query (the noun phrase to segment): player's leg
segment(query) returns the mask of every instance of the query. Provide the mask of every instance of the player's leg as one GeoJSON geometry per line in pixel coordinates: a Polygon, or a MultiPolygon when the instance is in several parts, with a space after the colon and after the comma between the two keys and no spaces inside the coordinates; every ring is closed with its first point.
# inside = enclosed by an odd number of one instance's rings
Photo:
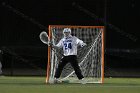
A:
{"type": "Polygon", "coordinates": [[[84,78],[81,72],[81,70],[78,64],[77,57],[78,56],[71,56],[70,58],[70,62],[75,71],[75,73],[77,76],[79,80],[83,78],[84,78]]]}
{"type": "Polygon", "coordinates": [[[59,78],[64,67],[68,62],[67,61],[65,57],[63,57],[58,65],[58,68],[56,70],[54,78],[55,76],[55,78],[59,78]]]}
{"type": "Polygon", "coordinates": [[[78,56],[72,56],[72,58],[69,58],[73,60],[70,62],[75,71],[75,73],[77,76],[81,84],[86,84],[86,81],[84,80],[84,76],[83,76],[80,68],[78,64],[77,57],[78,56]]]}

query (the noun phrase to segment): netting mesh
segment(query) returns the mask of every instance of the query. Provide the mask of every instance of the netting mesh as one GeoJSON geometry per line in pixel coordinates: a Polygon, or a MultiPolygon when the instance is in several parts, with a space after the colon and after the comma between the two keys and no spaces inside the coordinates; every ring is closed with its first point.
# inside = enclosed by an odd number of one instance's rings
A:
{"type": "MultiPolygon", "coordinates": [[[[92,83],[97,82],[101,83],[102,81],[102,73],[103,69],[102,65],[103,59],[102,60],[103,44],[102,40],[103,38],[102,34],[103,32],[103,27],[98,27],[90,26],[92,27],[87,27],[77,26],[79,27],[74,26],[70,26],[67,28],[71,28],[72,32],[71,32],[73,36],[75,36],[84,41],[87,45],[86,47],[80,48],[79,46],[78,51],[78,56],[77,54],[79,65],[85,78],[87,82],[92,83]]],[[[51,61],[50,70],[49,69],[50,77],[48,78],[53,79],[54,77],[55,71],[59,62],[60,62],[62,55],[63,51],[60,49],[54,49],[50,51],[50,57],[51,61]]],[[[69,62],[64,68],[61,74],[61,77],[59,77],[63,80],[70,80],[70,82],[74,82],[74,83],[78,82],[78,80],[74,72],[74,70],[70,64],[69,62]]],[[[67,27],[68,26],[50,26],[51,38],[54,44],[57,44],[62,37],[63,39],[63,29],[67,27]]]]}

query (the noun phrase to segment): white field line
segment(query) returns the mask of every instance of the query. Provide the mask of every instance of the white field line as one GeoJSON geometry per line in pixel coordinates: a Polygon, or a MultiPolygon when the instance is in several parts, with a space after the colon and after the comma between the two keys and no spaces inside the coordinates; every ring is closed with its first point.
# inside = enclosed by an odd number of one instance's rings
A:
{"type": "Polygon", "coordinates": [[[65,86],[68,87],[90,87],[88,88],[92,87],[90,88],[94,87],[98,88],[102,87],[105,88],[103,87],[112,88],[138,88],[136,87],[140,88],[140,85],[125,85],[127,86],[124,85],[120,86],[118,85],[114,86],[108,85],[98,86],[94,85],[92,86],[88,86],[85,84],[86,85],[74,86],[65,86]]]}
{"type": "MultiPolygon", "coordinates": [[[[86,87],[86,88],[140,88],[140,85],[101,85],[101,86],[100,85],[94,85],[92,86],[92,85],[87,85],[87,84],[85,84],[83,85],[81,84],[81,85],[65,85],[65,88],[75,88],[76,86],[77,88],[83,88],[83,87],[86,87]]],[[[58,87],[61,88],[60,86],[51,86],[51,87],[58,87]]],[[[63,88],[63,87],[62,87],[63,88]]]]}

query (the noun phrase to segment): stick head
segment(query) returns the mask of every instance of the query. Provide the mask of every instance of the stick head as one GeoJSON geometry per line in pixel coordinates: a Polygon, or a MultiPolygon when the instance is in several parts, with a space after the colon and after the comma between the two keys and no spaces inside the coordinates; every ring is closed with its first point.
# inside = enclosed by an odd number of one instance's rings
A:
{"type": "Polygon", "coordinates": [[[45,31],[42,31],[39,36],[41,41],[45,44],[49,44],[50,41],[48,35],[45,31]]]}

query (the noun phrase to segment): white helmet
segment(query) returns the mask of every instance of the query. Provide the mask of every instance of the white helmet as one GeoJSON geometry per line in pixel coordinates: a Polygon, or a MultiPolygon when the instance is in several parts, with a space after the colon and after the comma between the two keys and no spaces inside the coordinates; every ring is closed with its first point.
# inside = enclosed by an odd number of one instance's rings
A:
{"type": "Polygon", "coordinates": [[[71,35],[71,29],[69,28],[64,28],[63,33],[64,35],[65,32],[69,32],[71,35]]]}

